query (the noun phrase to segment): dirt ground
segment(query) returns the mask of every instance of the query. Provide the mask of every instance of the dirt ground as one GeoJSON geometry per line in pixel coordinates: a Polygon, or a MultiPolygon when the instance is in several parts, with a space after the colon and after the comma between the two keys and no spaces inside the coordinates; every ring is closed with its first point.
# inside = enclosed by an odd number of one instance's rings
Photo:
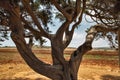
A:
{"type": "MultiPolygon", "coordinates": [[[[5,64],[0,65],[0,80],[51,80],[47,78],[39,74],[38,74],[31,69],[25,64],[21,63],[17,64],[11,63],[10,64],[9,63],[5,64]]],[[[118,68],[107,66],[102,66],[92,65],[94,66],[90,65],[86,65],[82,64],[79,70],[78,76],[78,80],[120,80],[120,73],[118,68]]]]}
{"type": "MultiPolygon", "coordinates": [[[[3,53],[1,50],[0,52],[0,56],[3,56],[1,57],[0,58],[0,80],[52,80],[48,78],[39,74],[38,74],[31,69],[27,65],[20,56],[20,55],[15,53],[13,54],[9,53],[3,54],[4,51],[3,49],[3,53]],[[6,58],[7,56],[7,60],[6,58]],[[9,56],[11,57],[8,57],[9,56]]],[[[78,80],[120,80],[120,69],[114,64],[116,64],[115,62],[117,61],[112,60],[108,61],[102,60],[103,61],[92,60],[88,59],[90,60],[85,59],[85,61],[83,58],[83,62],[81,64],[78,74],[78,80]]],[[[43,55],[45,56],[38,55],[38,57],[43,59],[44,60],[49,62],[50,64],[51,62],[52,61],[48,58],[45,58],[46,55],[49,56],[48,54],[43,55]]],[[[44,54],[45,51],[43,51],[44,54]]],[[[48,52],[48,51],[46,52],[47,54],[48,52]]],[[[10,52],[9,49],[8,51],[10,52]]],[[[42,52],[41,50],[40,52],[42,52]]]]}

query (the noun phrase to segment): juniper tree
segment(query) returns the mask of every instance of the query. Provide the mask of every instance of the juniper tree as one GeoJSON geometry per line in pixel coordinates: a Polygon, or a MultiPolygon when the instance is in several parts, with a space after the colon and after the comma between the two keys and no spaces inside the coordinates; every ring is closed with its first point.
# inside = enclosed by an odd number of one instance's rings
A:
{"type": "MultiPolygon", "coordinates": [[[[71,55],[69,60],[64,59],[64,50],[67,48],[71,41],[75,30],[82,21],[82,19],[84,12],[89,15],[98,19],[99,19],[104,22],[104,24],[111,26],[105,22],[107,21],[103,21],[104,17],[97,14],[101,14],[98,12],[99,7],[101,8],[100,4],[102,4],[102,2],[96,3],[96,1],[101,1],[99,0],[0,0],[0,22],[5,31],[5,28],[11,31],[11,37],[15,44],[18,50],[22,57],[31,68],[38,73],[50,78],[53,80],[77,80],[77,76],[79,67],[82,60],[83,55],[88,51],[92,49],[91,45],[95,37],[100,30],[104,31],[105,29],[102,27],[98,25],[95,25],[89,29],[87,33],[85,42],[76,49],[71,55]],[[39,40],[44,43],[43,37],[44,37],[50,40],[51,44],[51,48],[52,64],[45,63],[45,62],[37,58],[32,51],[32,49],[30,45],[33,41],[32,38],[39,40]],[[48,24],[53,24],[54,26],[53,17],[59,18],[61,21],[62,19],[61,24],[58,28],[55,33],[51,33],[51,31],[48,24]],[[26,35],[30,40],[29,44],[27,43],[25,39],[26,35]],[[90,10],[95,10],[94,13],[96,14],[90,14],[90,10]],[[92,2],[97,5],[94,6],[90,1],[94,1],[92,2]],[[98,6],[97,9],[98,7],[97,12],[96,10],[96,6],[98,6]],[[102,17],[103,19],[100,18],[102,17]]],[[[118,22],[114,22],[114,24],[119,23],[119,21],[115,20],[118,22]]],[[[110,20],[113,21],[109,15],[110,20]]],[[[111,7],[109,7],[105,9],[109,9],[111,7]]],[[[112,29],[107,28],[106,29],[110,30],[112,29]]],[[[115,19],[116,17],[111,17],[114,18],[115,19]]],[[[103,3],[105,3],[104,0],[103,3]]],[[[103,12],[102,15],[104,14],[103,12]]]]}

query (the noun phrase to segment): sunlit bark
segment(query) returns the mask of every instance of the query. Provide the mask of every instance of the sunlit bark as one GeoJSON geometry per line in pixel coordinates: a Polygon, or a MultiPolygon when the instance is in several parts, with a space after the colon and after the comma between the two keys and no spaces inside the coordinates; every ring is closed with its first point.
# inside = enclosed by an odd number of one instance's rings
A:
{"type": "MultiPolygon", "coordinates": [[[[6,0],[2,0],[1,2],[0,0],[0,7],[4,8],[10,14],[9,18],[10,24],[9,26],[11,31],[11,37],[15,44],[19,52],[28,65],[35,71],[38,73],[48,77],[49,78],[50,78],[53,80],[77,80],[77,76],[79,67],[82,60],[83,55],[88,51],[92,49],[92,43],[95,37],[98,32],[107,32],[111,31],[112,32],[117,32],[115,31],[119,29],[117,28],[109,28],[105,26],[101,25],[97,25],[93,26],[88,30],[85,42],[76,49],[72,54],[69,61],[64,58],[64,51],[71,41],[72,40],[75,29],[82,21],[83,12],[85,11],[86,5],[86,0],[76,0],[76,2],[75,6],[72,6],[72,11],[73,9],[74,13],[71,13],[67,12],[65,8],[58,3],[58,0],[50,0],[50,1],[58,10],[66,19],[61,26],[60,26],[55,34],[50,34],[45,31],[44,30],[41,25],[41,23],[38,19],[34,12],[32,10],[30,4],[28,0],[22,0],[22,4],[23,4],[25,10],[31,17],[35,25],[37,26],[38,30],[33,28],[29,23],[21,14],[20,6],[19,5],[13,6],[11,3],[10,5],[10,1],[6,0]],[[35,36],[37,38],[44,37],[48,38],[51,42],[51,49],[52,49],[51,53],[53,61],[53,64],[48,64],[40,60],[36,57],[32,51],[31,47],[27,44],[24,38],[25,38],[25,34],[24,29],[28,29],[33,35],[31,36],[35,36]],[[74,23],[72,27],[69,31],[70,25],[73,21],[74,23]],[[65,35],[66,41],[63,40],[63,36],[65,32],[65,35]],[[5,5],[2,4],[4,3],[5,5]]],[[[69,0],[67,4],[71,4],[71,1],[69,0]]],[[[31,39],[30,44],[32,41],[31,39]]],[[[63,1],[65,0],[61,0],[63,1]]]]}

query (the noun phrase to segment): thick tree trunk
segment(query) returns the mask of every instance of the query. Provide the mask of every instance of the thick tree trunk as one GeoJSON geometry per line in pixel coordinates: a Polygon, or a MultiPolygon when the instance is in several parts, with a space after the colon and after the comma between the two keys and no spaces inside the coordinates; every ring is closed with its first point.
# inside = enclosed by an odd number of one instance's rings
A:
{"type": "Polygon", "coordinates": [[[88,51],[92,49],[89,44],[91,44],[91,42],[87,42],[85,43],[76,50],[75,50],[71,56],[70,60],[69,61],[65,60],[63,53],[64,55],[63,51],[64,53],[64,48],[63,44],[59,41],[60,40],[55,38],[51,40],[52,44],[51,42],[52,46],[51,44],[52,48],[52,52],[53,66],[56,67],[56,68],[61,70],[62,72],[62,80],[77,80],[77,76],[80,65],[80,64],[82,60],[83,55],[88,51]]]}
{"type": "Polygon", "coordinates": [[[62,71],[58,69],[57,69],[49,64],[47,64],[37,58],[33,53],[31,49],[26,42],[24,38],[24,31],[23,27],[24,28],[20,19],[20,17],[19,13],[15,13],[17,12],[13,9],[12,9],[10,18],[11,24],[11,28],[12,32],[11,35],[12,39],[16,45],[17,48],[19,52],[22,57],[31,68],[36,72],[54,80],[62,80],[62,71]]]}
{"type": "MultiPolygon", "coordinates": [[[[62,37],[66,28],[69,26],[70,22],[68,21],[67,21],[63,24],[61,28],[58,29],[56,36],[55,36],[51,38],[52,50],[52,55],[51,53],[53,60],[53,65],[47,64],[37,58],[33,53],[31,49],[27,44],[24,38],[24,27],[20,18],[19,9],[20,11],[19,7],[14,7],[10,9],[9,10],[10,14],[11,14],[10,18],[11,28],[12,31],[11,36],[20,54],[26,62],[32,69],[38,73],[50,78],[53,80],[77,80],[77,75],[78,71],[82,58],[83,55],[88,49],[85,50],[86,44],[83,45],[78,48],[72,55],[70,60],[69,61],[65,60],[63,53],[65,48],[64,44],[62,40],[62,37]]],[[[36,24],[40,30],[41,31],[47,36],[47,35],[42,28],[37,19],[33,14],[29,6],[26,5],[27,1],[26,3],[27,0],[24,0],[23,2],[26,7],[26,8],[30,14],[33,20],[36,24]]]]}
{"type": "Polygon", "coordinates": [[[53,62],[53,66],[62,71],[62,75],[61,78],[63,79],[56,79],[59,80],[77,80],[77,74],[78,70],[74,68],[77,68],[72,66],[76,66],[77,65],[73,64],[72,60],[71,62],[66,60],[65,61],[64,54],[64,47],[62,42],[57,38],[53,37],[51,40],[51,44],[52,54],[51,52],[53,62]]]}
{"type": "Polygon", "coordinates": [[[28,45],[26,43],[23,36],[20,34],[19,33],[17,34],[14,32],[12,32],[12,38],[15,43],[18,50],[23,58],[26,62],[32,69],[38,73],[48,77],[52,79],[53,80],[77,80],[77,75],[80,63],[81,63],[82,58],[83,54],[87,51],[84,51],[85,47],[86,47],[85,44],[80,47],[75,51],[71,57],[70,61],[66,61],[63,56],[62,53],[63,55],[63,49],[61,52],[61,48],[58,47],[60,46],[52,45],[52,54],[54,54],[55,59],[53,59],[55,64],[53,65],[46,64],[43,62],[37,59],[37,58],[32,52],[28,45]],[[58,61],[55,61],[56,60],[58,61]]]}
{"type": "Polygon", "coordinates": [[[71,64],[70,66],[70,62],[65,60],[63,54],[64,49],[61,45],[63,44],[61,43],[59,43],[59,41],[55,39],[55,40],[52,41],[52,54],[55,55],[53,59],[54,60],[53,63],[58,65],[53,65],[47,64],[38,59],[33,53],[31,49],[26,42],[24,38],[24,28],[21,21],[19,13],[16,13],[18,12],[14,10],[16,9],[12,9],[10,18],[11,24],[11,29],[12,31],[11,36],[13,40],[16,45],[17,48],[19,52],[22,57],[31,68],[36,72],[43,75],[48,77],[52,79],[53,80],[77,80],[77,75],[73,75],[71,72],[73,71],[71,67],[73,65],[71,64]],[[72,77],[76,77],[76,79],[74,78],[72,77]]]}
{"type": "MultiPolygon", "coordinates": [[[[11,27],[10,27],[12,31],[11,36],[20,54],[26,62],[32,69],[38,73],[50,78],[53,80],[77,80],[77,76],[79,67],[82,60],[83,55],[89,50],[91,49],[91,42],[93,41],[94,37],[94,32],[89,33],[86,38],[86,42],[76,50],[75,50],[71,56],[69,61],[65,60],[64,55],[64,50],[68,45],[70,42],[71,41],[75,27],[80,23],[82,19],[82,15],[85,7],[85,5],[86,0],[83,0],[83,4],[82,6],[84,7],[80,12],[80,10],[77,6],[79,6],[80,1],[78,0],[78,4],[77,4],[75,13],[76,13],[76,17],[75,15],[72,21],[72,18],[69,14],[58,5],[55,0],[51,0],[51,1],[63,14],[66,18],[66,22],[63,23],[56,33],[56,35],[52,37],[45,32],[42,27],[39,21],[32,10],[29,4],[28,0],[22,0],[24,7],[31,17],[33,21],[36,25],[38,27],[39,31],[37,31],[37,35],[36,36],[40,35],[40,37],[43,36],[51,40],[52,51],[51,56],[52,54],[53,64],[54,65],[47,64],[37,58],[34,54],[31,49],[26,42],[23,35],[24,35],[24,27],[21,20],[20,15],[20,10],[19,6],[15,7],[11,5],[10,5],[8,0],[7,3],[8,4],[6,8],[10,13],[10,23],[11,27]],[[72,30],[73,32],[70,34],[68,34],[69,38],[68,42],[64,43],[63,42],[63,37],[64,33],[68,27],[68,31],[69,33],[69,28],[70,24],[74,19],[75,17],[76,19],[79,14],[79,19],[77,23],[75,23],[74,27],[72,30]]],[[[36,34],[36,30],[32,29],[34,28],[28,28],[32,30],[33,30],[34,34],[36,34]]],[[[5,7],[2,3],[1,5],[4,7],[5,7]]],[[[26,24],[26,23],[24,20],[23,22],[26,24]]],[[[29,25],[28,23],[26,26],[29,25]]]]}
{"type": "MultiPolygon", "coordinates": [[[[31,50],[20,36],[16,34],[12,33],[12,38],[14,41],[18,50],[23,58],[26,62],[32,69],[38,73],[48,77],[52,79],[53,80],[77,80],[77,75],[78,69],[76,69],[78,65],[73,63],[75,62],[74,61],[72,62],[66,61],[64,65],[63,64],[57,65],[52,65],[54,66],[48,65],[37,59],[37,57],[35,57],[35,56],[32,52],[31,50]]],[[[81,57],[82,59],[82,56],[81,57]]]]}
{"type": "MultiPolygon", "coordinates": [[[[85,54],[88,50],[92,49],[90,47],[91,41],[89,39],[81,46],[75,51],[74,52],[71,57],[69,61],[66,61],[63,55],[64,50],[63,46],[64,47],[62,42],[55,38],[51,39],[52,45],[52,55],[54,55],[53,58],[53,65],[47,64],[38,59],[33,53],[32,51],[26,43],[24,39],[23,32],[22,33],[23,26],[20,20],[16,18],[16,15],[14,15],[10,18],[14,21],[11,22],[13,25],[15,21],[19,22],[19,24],[17,24],[10,29],[12,29],[12,33],[11,36],[16,45],[17,48],[23,58],[26,62],[32,69],[38,73],[48,77],[52,79],[53,80],[77,80],[77,75],[80,64],[81,63],[83,54],[85,54]]],[[[87,37],[89,37],[88,35],[87,37]]]]}

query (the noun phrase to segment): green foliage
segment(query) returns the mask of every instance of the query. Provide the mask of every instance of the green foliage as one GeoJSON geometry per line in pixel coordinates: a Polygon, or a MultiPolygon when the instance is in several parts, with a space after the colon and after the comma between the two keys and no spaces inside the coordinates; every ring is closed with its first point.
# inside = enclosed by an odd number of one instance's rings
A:
{"type": "Polygon", "coordinates": [[[41,22],[43,26],[45,31],[49,33],[50,31],[49,30],[48,23],[51,23],[52,25],[52,19],[53,15],[51,11],[52,10],[52,6],[50,2],[48,1],[50,0],[34,0],[32,4],[31,5],[32,8],[41,22]]]}
{"type": "Polygon", "coordinates": [[[118,47],[117,43],[118,44],[117,42],[119,41],[116,39],[117,37],[115,33],[109,32],[98,32],[96,36],[95,35],[95,40],[99,40],[100,38],[105,39],[107,39],[109,42],[110,47],[113,48],[117,48],[118,47]]]}
{"type": "MultiPolygon", "coordinates": [[[[93,20],[93,21],[98,23],[102,23],[111,27],[111,26],[114,27],[119,27],[120,23],[119,14],[119,9],[115,9],[117,10],[118,10],[118,14],[115,15],[114,10],[114,9],[119,7],[119,4],[118,6],[116,5],[120,3],[119,2],[119,0],[108,0],[110,1],[106,0],[87,0],[86,8],[85,13],[90,16],[93,20]],[[115,8],[114,7],[115,5],[115,8]]],[[[48,23],[53,24],[52,18],[55,16],[55,18],[59,19],[60,21],[64,21],[65,19],[65,18],[62,13],[61,13],[55,8],[53,4],[51,4],[50,0],[29,0],[29,3],[33,11],[42,25],[42,26],[46,32],[50,33],[51,31],[49,30],[48,23]],[[52,12],[55,10],[55,13],[52,12]]],[[[57,0],[57,1],[61,8],[65,9],[65,8],[69,6],[70,7],[75,8],[75,4],[76,4],[74,0],[57,0]]],[[[9,16],[10,16],[7,11],[6,11],[1,8],[0,9],[0,25],[4,19],[5,20],[6,17],[6,22],[8,24],[4,26],[10,26],[9,21],[9,16]]],[[[10,4],[13,4],[13,6],[17,5],[21,2],[22,7],[21,5],[20,8],[21,6],[21,13],[19,13],[25,16],[24,19],[27,15],[27,17],[30,17],[28,13],[27,13],[23,7],[23,6],[21,0],[10,0],[10,4]]],[[[100,37],[106,35],[106,33],[101,33],[97,35],[100,37]]],[[[1,34],[5,34],[1,36],[3,37],[6,37],[6,32],[1,32],[1,34]]],[[[28,23],[30,24],[30,25],[34,23],[32,21],[28,23]]],[[[35,29],[35,26],[31,26],[34,27],[35,29]]],[[[2,38],[1,40],[3,40],[2,38]]]]}
{"type": "Polygon", "coordinates": [[[38,10],[40,6],[40,0],[35,0],[35,2],[31,4],[31,6],[33,10],[34,11],[38,10]]]}
{"type": "Polygon", "coordinates": [[[39,40],[40,46],[44,46],[42,45],[47,42],[46,40],[41,37],[39,40]]]}
{"type": "MultiPolygon", "coordinates": [[[[9,40],[9,34],[8,36],[9,33],[6,28],[1,28],[2,26],[0,28],[0,42],[4,42],[5,40],[9,40]]],[[[0,45],[1,45],[1,44],[0,43],[0,45]]]]}
{"type": "Polygon", "coordinates": [[[120,25],[120,21],[118,20],[120,20],[119,13],[115,13],[115,9],[116,3],[120,3],[116,0],[92,0],[88,1],[86,8],[88,9],[84,12],[91,17],[92,20],[93,18],[93,21],[98,23],[102,23],[108,26],[109,27],[113,28],[114,27],[118,27],[120,25]]]}

